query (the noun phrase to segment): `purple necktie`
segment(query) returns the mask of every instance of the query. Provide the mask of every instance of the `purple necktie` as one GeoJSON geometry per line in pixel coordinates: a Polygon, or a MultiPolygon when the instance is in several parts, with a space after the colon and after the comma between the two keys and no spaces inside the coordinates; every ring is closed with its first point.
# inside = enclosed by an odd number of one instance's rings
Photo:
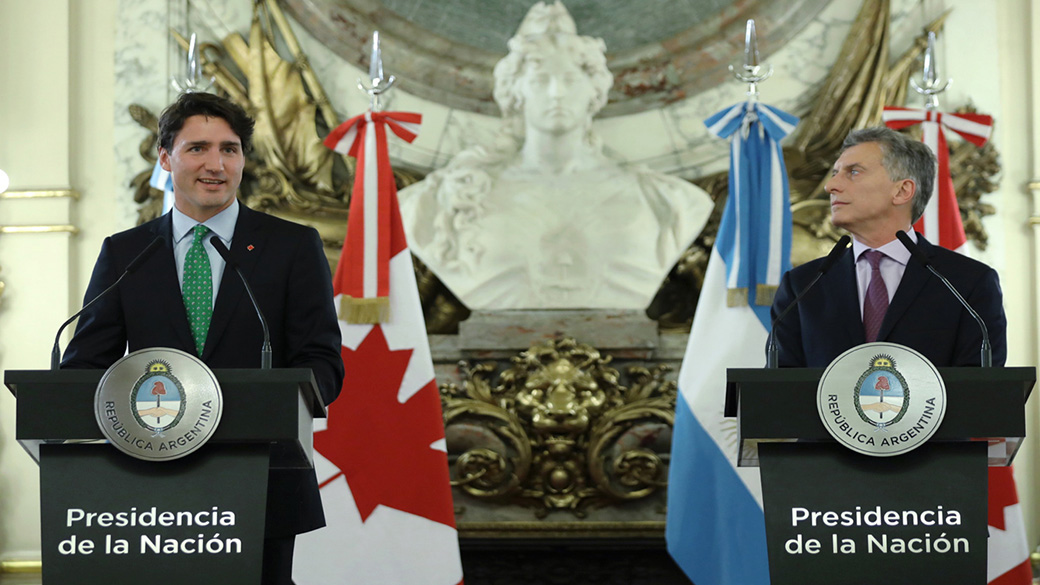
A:
{"type": "Polygon", "coordinates": [[[871,277],[865,294],[863,312],[863,320],[867,343],[876,341],[883,320],[889,304],[888,291],[879,268],[880,262],[884,254],[875,250],[868,250],[864,254],[871,267],[871,277]]]}

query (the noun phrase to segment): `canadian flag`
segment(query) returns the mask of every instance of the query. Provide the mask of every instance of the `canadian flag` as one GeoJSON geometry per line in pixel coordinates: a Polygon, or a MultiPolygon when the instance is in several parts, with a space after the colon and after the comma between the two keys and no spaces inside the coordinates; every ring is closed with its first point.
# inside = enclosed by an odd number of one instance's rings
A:
{"type": "Polygon", "coordinates": [[[994,585],[1029,585],[1033,582],[1023,513],[1017,494],[1012,467],[989,467],[989,487],[988,520],[989,529],[987,582],[994,585]]]}
{"type": "Polygon", "coordinates": [[[462,571],[451,492],[440,400],[410,255],[402,225],[386,144],[386,127],[409,142],[415,138],[421,118],[417,114],[368,112],[341,125],[324,141],[328,147],[357,156],[358,162],[345,242],[333,284],[343,340],[342,355],[346,373],[341,395],[330,407],[325,426],[317,422],[314,436],[315,462],[328,527],[297,537],[293,577],[298,585],[355,583],[377,585],[461,585],[462,571]]]}
{"type": "MultiPolygon", "coordinates": [[[[991,135],[993,123],[991,116],[976,114],[951,114],[925,109],[917,109],[886,106],[883,112],[883,119],[886,125],[894,129],[901,129],[917,124],[922,124],[922,141],[929,146],[937,158],[936,180],[932,198],[924,215],[913,228],[946,248],[963,251],[966,238],[949,169],[949,153],[944,131],[948,128],[978,147],[984,145],[991,135]]],[[[989,467],[989,487],[988,520],[989,529],[987,583],[998,585],[1030,585],[1032,580],[1027,539],[1022,511],[1018,498],[1012,467],[989,467]]]]}

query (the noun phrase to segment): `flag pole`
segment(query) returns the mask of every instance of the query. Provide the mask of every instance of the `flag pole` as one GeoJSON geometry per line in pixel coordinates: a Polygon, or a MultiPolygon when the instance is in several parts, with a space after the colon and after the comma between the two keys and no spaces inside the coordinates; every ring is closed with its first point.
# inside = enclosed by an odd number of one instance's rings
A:
{"type": "Polygon", "coordinates": [[[762,66],[760,63],[755,24],[753,18],[746,21],[745,36],[744,62],[742,67],[738,68],[732,65],[727,68],[738,80],[748,84],[747,97],[752,100],[757,100],[759,94],[757,84],[771,76],[773,72],[772,65],[762,66]]]}
{"type": "Polygon", "coordinates": [[[375,111],[380,111],[381,107],[380,101],[381,95],[392,87],[397,79],[391,74],[387,79],[384,76],[379,37],[379,31],[374,31],[372,37],[372,44],[370,52],[369,74],[370,84],[365,84],[362,79],[358,77],[357,87],[370,96],[370,110],[375,111]]]}
{"type": "Polygon", "coordinates": [[[197,92],[203,92],[209,89],[215,81],[215,77],[211,77],[207,79],[203,79],[202,74],[202,68],[199,62],[199,51],[197,43],[197,38],[195,33],[191,33],[186,58],[186,75],[184,79],[180,80],[173,76],[170,77],[171,86],[180,93],[197,92]]]}
{"type": "Polygon", "coordinates": [[[919,84],[914,78],[910,78],[910,83],[914,90],[920,94],[926,96],[925,108],[930,111],[935,111],[939,110],[938,95],[947,90],[954,79],[949,78],[944,81],[939,81],[938,67],[936,62],[935,47],[936,35],[935,31],[928,31],[927,46],[924,56],[922,80],[919,84]]]}

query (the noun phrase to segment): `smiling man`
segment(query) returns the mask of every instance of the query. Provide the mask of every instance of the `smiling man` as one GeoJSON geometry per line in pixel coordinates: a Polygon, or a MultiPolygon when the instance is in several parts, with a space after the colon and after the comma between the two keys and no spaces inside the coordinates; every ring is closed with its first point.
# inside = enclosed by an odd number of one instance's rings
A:
{"type": "MultiPolygon", "coordinates": [[[[914,232],[912,226],[923,214],[931,196],[936,166],[935,159],[928,147],[886,127],[855,130],[848,135],[825,187],[830,196],[832,223],[853,235],[852,254],[846,254],[775,328],[781,367],[824,367],[846,350],[866,342],[886,341],[905,345],[919,351],[939,367],[979,365],[982,336],[977,324],[935,275],[911,258],[911,254],[896,238],[897,231],[905,231],[939,272],[947,277],[986,322],[993,349],[993,365],[1003,365],[1006,358],[1006,321],[997,274],[991,267],[933,244],[914,232]]],[[[772,308],[773,320],[818,273],[822,258],[790,270],[782,280],[772,308]]]]}
{"type": "MultiPolygon", "coordinates": [[[[106,369],[127,352],[152,347],[174,348],[199,357],[211,368],[259,368],[263,335],[257,315],[236,273],[225,274],[224,261],[209,241],[215,235],[228,247],[251,285],[270,328],[274,368],[310,368],[327,405],[340,393],[343,376],[340,333],[333,303],[330,271],[316,230],[256,212],[238,203],[237,196],[255,123],[242,108],[224,98],[204,93],[186,93],[164,111],[159,120],[159,162],[172,175],[175,207],[160,218],[105,239],[85,295],[85,303],[113,284],[137,255],[159,236],[167,244],[149,257],[113,291],[81,316],[61,367],[106,369]]],[[[314,470],[278,470],[269,473],[263,575],[263,583],[290,583],[294,535],[325,525],[314,470]]]]}

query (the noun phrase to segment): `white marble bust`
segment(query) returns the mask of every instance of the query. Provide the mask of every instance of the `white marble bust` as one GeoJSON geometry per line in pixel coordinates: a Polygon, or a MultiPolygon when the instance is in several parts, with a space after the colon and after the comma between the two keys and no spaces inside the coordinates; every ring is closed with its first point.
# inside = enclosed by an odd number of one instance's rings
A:
{"type": "Polygon", "coordinates": [[[686,181],[642,168],[626,168],[604,154],[602,145],[592,129],[592,118],[605,104],[613,78],[606,66],[603,40],[577,35],[574,22],[561,3],[533,6],[508,45],[510,53],[495,66],[495,99],[504,114],[503,127],[496,144],[466,149],[424,180],[399,192],[401,209],[410,248],[468,308],[484,310],[574,308],[641,309],[648,306],[668,272],[704,226],[714,204],[706,193],[686,181]]]}

